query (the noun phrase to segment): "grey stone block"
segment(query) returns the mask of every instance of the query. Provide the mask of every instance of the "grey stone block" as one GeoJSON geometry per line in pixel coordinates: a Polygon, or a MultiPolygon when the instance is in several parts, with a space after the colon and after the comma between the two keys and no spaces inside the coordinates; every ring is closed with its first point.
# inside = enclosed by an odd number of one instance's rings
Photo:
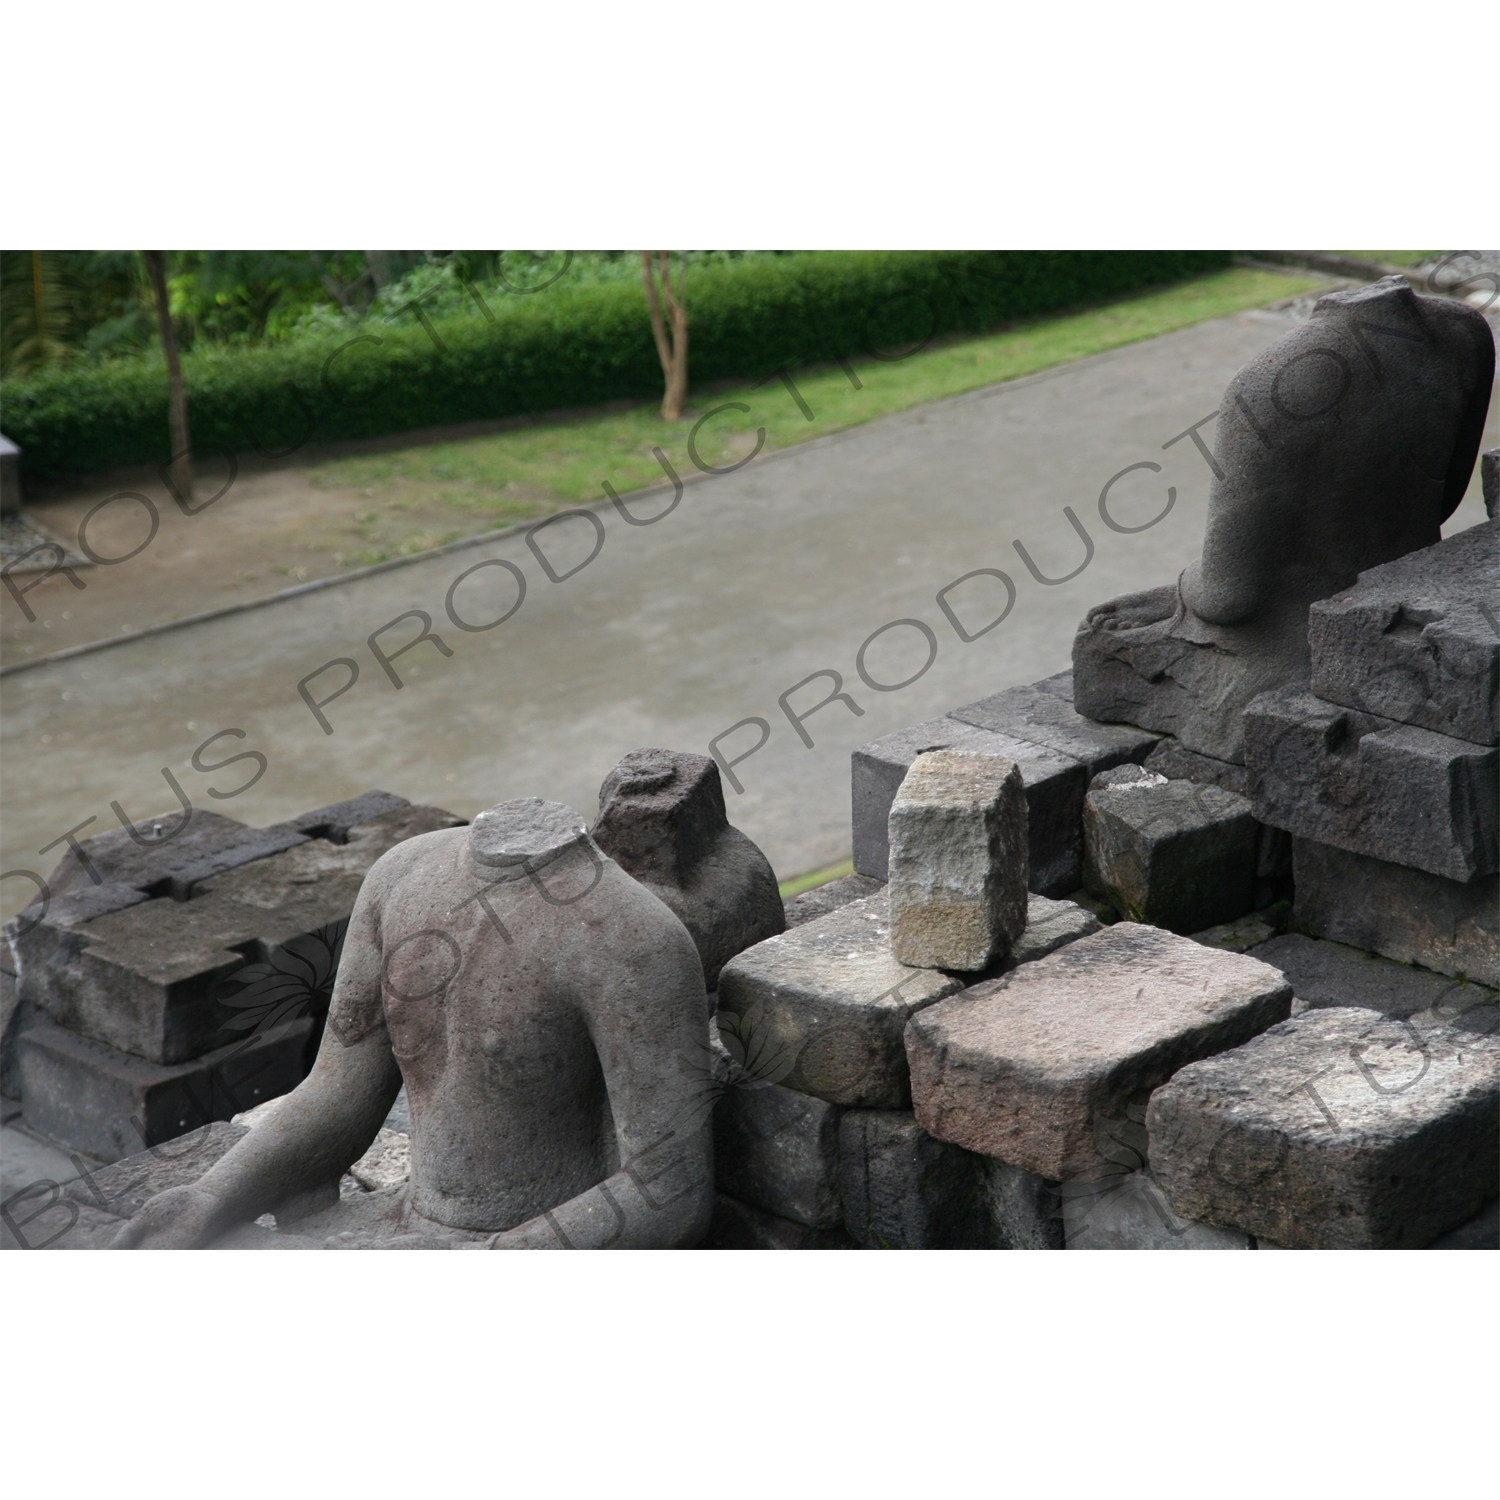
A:
{"type": "Polygon", "coordinates": [[[1312,605],[1309,614],[1309,642],[1312,654],[1311,691],[1325,701],[1483,745],[1500,743],[1500,626],[1495,619],[1500,597],[1500,521],[1492,520],[1363,573],[1353,587],[1312,605]]]}
{"type": "Polygon", "coordinates": [[[1216,786],[1164,778],[1137,767],[1123,767],[1095,779],[1086,799],[1083,820],[1086,886],[1109,900],[1124,917],[1186,934],[1244,915],[1254,907],[1259,832],[1247,799],[1216,786]]]}
{"type": "Polygon", "coordinates": [[[1067,1250],[1248,1250],[1256,1247],[1252,1238],[1244,1232],[1181,1219],[1172,1209],[1147,1170],[1140,1170],[1062,1184],[1061,1190],[1067,1250]]]}
{"type": "Polygon", "coordinates": [[[840,1120],[841,1182],[845,1226],[856,1241],[866,1249],[951,1249],[998,1248],[985,1158],[928,1136],[909,1111],[850,1110],[840,1120]]]}
{"type": "Polygon", "coordinates": [[[1500,1250],[1500,1199],[1494,1199],[1464,1224],[1441,1236],[1425,1248],[1434,1250],[1500,1250]]]}
{"type": "Polygon", "coordinates": [[[89,1205],[128,1220],[152,1197],[175,1187],[195,1183],[249,1132],[244,1127],[217,1118],[178,1138],[165,1141],[102,1168],[85,1170],[64,1185],[64,1195],[77,1203],[89,1205]]]}
{"type": "Polygon", "coordinates": [[[920,1009],[961,988],[961,981],[940,971],[899,964],[890,951],[887,905],[883,891],[748,949],[723,967],[718,991],[720,1032],[734,1057],[756,1077],[848,1106],[899,1110],[910,1105],[909,1073],[902,1038],[907,1020],[920,1009]]]}
{"type": "Polygon", "coordinates": [[[1289,1248],[1418,1248],[1471,1217],[1494,1192],[1500,1168],[1500,1040],[1442,1028],[1425,1031],[1365,1009],[1308,1010],[1234,1050],[1185,1067],[1152,1095],[1147,1112],[1150,1169],[1177,1214],[1236,1228],[1289,1248]]]}
{"type": "Polygon", "coordinates": [[[36,1025],[22,1035],[19,1046],[25,1121],[28,1128],[110,1163],[150,1146],[169,1141],[212,1120],[227,1120],[262,1100],[288,1091],[301,1081],[310,1066],[317,1033],[314,1020],[303,1018],[273,1026],[249,1042],[219,1049],[187,1064],[157,1066],[50,1025],[36,1025]]]}
{"type": "Polygon", "coordinates": [[[889,810],[904,775],[919,753],[940,749],[1006,756],[1018,762],[1026,791],[1030,853],[1028,889],[1047,896],[1062,896],[1077,887],[1081,878],[1081,838],[1079,830],[1083,798],[1091,775],[1123,762],[1143,759],[1158,737],[1129,725],[1095,725],[1070,707],[1071,673],[1062,673],[1033,686],[1014,688],[954,711],[950,715],[899,731],[854,751],[852,762],[854,864],[857,872],[884,880],[887,875],[889,810]]]}
{"type": "Polygon", "coordinates": [[[106,1249],[127,1220],[91,1205],[68,1198],[59,1183],[43,1179],[35,1181],[6,1199],[0,1213],[0,1250],[91,1250],[106,1249]]]}
{"type": "Polygon", "coordinates": [[[1062,1222],[1056,1185],[1020,1168],[931,1138],[908,1111],[850,1110],[840,1120],[841,1188],[846,1226],[856,1242],[866,1249],[963,1249],[1052,1250],[1063,1248],[1062,1222]]]}
{"type": "Polygon", "coordinates": [[[1169,736],[1161,738],[1142,763],[1144,768],[1172,780],[1185,780],[1219,787],[1242,796],[1248,796],[1249,784],[1248,773],[1244,765],[1225,761],[1187,749],[1174,737],[1169,736]]]}
{"type": "Polygon", "coordinates": [[[1256,912],[1232,921],[1190,935],[1194,941],[1229,952],[1244,953],[1277,935],[1278,928],[1269,921],[1264,913],[1256,912]]]}
{"type": "Polygon", "coordinates": [[[904,777],[919,754],[944,749],[1010,758],[1020,766],[1028,807],[1029,889],[1056,896],[1078,885],[1081,851],[1077,825],[1088,777],[1086,769],[1074,760],[947,717],[912,726],[860,747],[851,756],[853,861],[857,873],[884,881],[888,875],[889,848],[888,821],[891,808],[904,777]]]}
{"type": "Polygon", "coordinates": [[[840,1223],[839,1178],[839,1122],[843,1109],[812,1096],[775,1085],[749,1081],[727,1089],[714,1108],[715,1183],[719,1191],[752,1206],[815,1228],[832,1228],[840,1223]]]}
{"type": "Polygon", "coordinates": [[[1058,1184],[1006,1162],[988,1157],[984,1159],[989,1212],[993,1233],[993,1248],[1013,1250],[1060,1250],[1065,1248],[1064,1223],[1058,1184]]]}
{"type": "Polygon", "coordinates": [[[1295,686],[1260,696],[1243,714],[1252,804],[1256,818],[1291,833],[1460,882],[1495,873],[1500,862],[1500,794],[1500,750],[1328,703],[1295,686]]]}
{"type": "Polygon", "coordinates": [[[723,1250],[779,1250],[856,1249],[855,1243],[842,1228],[816,1229],[769,1213],[721,1194],[717,1194],[710,1228],[701,1248],[723,1250]]]}
{"type": "Polygon", "coordinates": [[[1447,1024],[1488,1035],[1497,1029],[1496,992],[1481,985],[1463,983],[1430,971],[1397,963],[1333,942],[1290,933],[1274,936],[1250,949],[1251,955],[1282,971],[1292,985],[1295,999],[1307,1008],[1353,1007],[1371,1009],[1396,1019],[1417,1019],[1419,1024],[1447,1024]]]}
{"type": "Polygon", "coordinates": [[[1001,963],[1002,970],[1008,970],[1045,957],[1070,942],[1100,930],[1102,924],[1094,913],[1072,901],[1060,901],[1033,894],[1028,897],[1026,926],[1001,963]]]}
{"type": "Polygon", "coordinates": [[[728,822],[717,763],[708,757],[659,749],[640,749],[627,754],[605,779],[600,790],[600,814],[590,833],[600,849],[668,906],[685,926],[698,949],[707,989],[714,990],[723,964],[739,952],[786,929],[784,910],[773,869],[758,846],[728,822]]]}
{"type": "Polygon", "coordinates": [[[1398,864],[1343,850],[1311,839],[1294,837],[1295,921],[1306,932],[1452,976],[1462,976],[1500,988],[1500,877],[1490,875],[1464,884],[1398,864]]]}
{"type": "Polygon", "coordinates": [[[234,1040],[237,1028],[231,1025],[296,1002],[309,1014],[325,1010],[337,960],[339,929],[347,921],[366,871],[385,850],[417,833],[462,823],[442,810],[405,806],[348,831],[343,846],[295,834],[295,846],[191,883],[191,900],[155,899],[72,923],[70,913],[59,909],[15,938],[22,1001],[67,1030],[152,1063],[168,1065],[190,1060],[234,1040]],[[255,965],[268,965],[287,980],[273,992],[251,989],[255,965]]]}
{"type": "Polygon", "coordinates": [[[881,880],[852,873],[804,892],[785,903],[786,924],[789,929],[826,915],[853,901],[879,892],[885,883],[881,880]]]}
{"type": "Polygon", "coordinates": [[[1027,809],[1019,768],[1007,758],[938,751],[919,756],[903,781],[891,809],[888,895],[892,951],[899,961],[913,966],[977,972],[1008,952],[1027,924],[1027,809]]]}
{"type": "Polygon", "coordinates": [[[380,790],[370,790],[354,798],[308,811],[288,821],[285,826],[310,838],[321,839],[337,844],[346,843],[350,830],[412,805],[408,799],[380,790]]]}
{"type": "Polygon", "coordinates": [[[1210,949],[1157,928],[1122,922],[1070,944],[1050,956],[933,1005],[914,1016],[905,1033],[916,1119],[932,1135],[1058,1181],[1087,1174],[1110,1159],[1095,1141],[1097,1121],[1121,1118],[1177,1069],[1197,1059],[1235,1046],[1288,1015],[1292,990],[1280,973],[1255,959],[1210,949]]]}

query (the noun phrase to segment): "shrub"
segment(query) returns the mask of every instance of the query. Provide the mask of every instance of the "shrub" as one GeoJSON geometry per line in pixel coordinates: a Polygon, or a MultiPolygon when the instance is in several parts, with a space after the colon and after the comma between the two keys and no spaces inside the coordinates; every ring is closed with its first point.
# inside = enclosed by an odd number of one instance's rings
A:
{"type": "MultiPolygon", "coordinates": [[[[257,347],[200,348],[183,359],[195,452],[287,453],[309,442],[383,435],[421,427],[658,395],[662,379],[639,282],[623,280],[554,286],[535,296],[489,299],[489,317],[476,308],[422,324],[367,322],[352,330],[257,347]]],[[[844,357],[895,357],[941,332],[974,331],[1225,266],[1228,251],[1006,252],[816,252],[709,264],[690,272],[691,368],[695,383],[769,375],[778,369],[844,357]]],[[[169,458],[165,364],[158,355],[49,370],[4,383],[1,423],[22,451],[25,470],[46,476],[169,458]]]]}

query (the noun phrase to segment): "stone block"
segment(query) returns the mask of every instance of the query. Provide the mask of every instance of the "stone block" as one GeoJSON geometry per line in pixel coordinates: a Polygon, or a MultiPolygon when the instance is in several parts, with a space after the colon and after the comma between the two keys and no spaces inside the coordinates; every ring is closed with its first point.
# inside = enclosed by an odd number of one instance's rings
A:
{"type": "Polygon", "coordinates": [[[1095,1142],[1096,1120],[1119,1118],[1188,1062],[1235,1046],[1288,1015],[1292,990],[1280,973],[1252,958],[1210,949],[1154,927],[1122,922],[1074,942],[1043,959],[932,1005],[913,1017],[906,1034],[916,1119],[929,1134],[1057,1181],[1086,1174],[1108,1159],[1095,1142]]]}
{"type": "Polygon", "coordinates": [[[1233,1050],[1185,1067],[1152,1095],[1146,1115],[1150,1169],[1178,1215],[1247,1231],[1283,1247],[1320,1249],[1419,1248],[1473,1216],[1494,1193],[1500,1166],[1500,1040],[1442,1028],[1425,1031],[1365,1009],[1309,1009],[1233,1050]]]}
{"type": "Polygon", "coordinates": [[[995,1158],[984,1159],[989,1212],[993,1235],[992,1248],[1014,1250],[1060,1250],[1065,1248],[1063,1215],[1058,1183],[995,1158]]]}
{"type": "Polygon", "coordinates": [[[1399,864],[1343,850],[1308,838],[1294,837],[1295,922],[1305,932],[1453,976],[1462,976],[1493,987],[1500,987],[1500,877],[1489,876],[1463,884],[1399,864]]]}
{"type": "Polygon", "coordinates": [[[1413,1019],[1420,1025],[1445,1024],[1484,1034],[1494,1033],[1500,1020],[1496,991],[1477,984],[1463,983],[1428,970],[1398,963],[1341,944],[1294,933],[1274,936],[1250,949],[1251,955],[1279,969],[1293,986],[1295,1010],[1349,1007],[1370,1009],[1399,1020],[1413,1019]]]}
{"type": "Polygon", "coordinates": [[[826,915],[855,900],[875,894],[883,888],[884,882],[875,878],[852,873],[803,892],[785,903],[786,924],[789,929],[826,915]]]}
{"type": "Polygon", "coordinates": [[[298,1003],[310,1015],[326,1009],[342,933],[366,872],[387,849],[415,834],[462,823],[439,809],[404,806],[347,831],[344,845],[297,835],[294,847],[189,882],[190,900],[154,899],[76,921],[64,902],[13,941],[20,961],[20,998],[58,1026],[149,1062],[166,1065],[185,1062],[234,1040],[239,1024],[298,1003]]]}
{"type": "Polygon", "coordinates": [[[757,1077],[845,1106],[890,1109],[910,1107],[910,1081],[902,1034],[911,1015],[963,986],[961,981],[940,971],[900,964],[891,953],[886,898],[882,891],[746,950],[723,967],[718,990],[720,1032],[735,1057],[757,1077]]]}
{"type": "Polygon", "coordinates": [[[229,817],[196,807],[185,816],[181,809],[78,840],[88,864],[69,848],[48,879],[53,898],[91,891],[102,915],[106,902],[115,901],[127,905],[144,896],[186,900],[194,882],[306,842],[306,835],[286,824],[258,830],[229,817]]]}
{"type": "Polygon", "coordinates": [[[1020,766],[1028,806],[1029,890],[1048,896],[1062,896],[1079,886],[1081,875],[1080,812],[1090,776],[1122,762],[1143,759],[1159,737],[1128,725],[1098,725],[1078,715],[1055,687],[1066,678],[1070,691],[1071,674],[1064,673],[1035,686],[1015,688],[862,746],[852,757],[853,846],[855,871],[879,879],[887,878],[889,810],[904,776],[919,753],[943,749],[1008,757],[1020,766]]]}
{"type": "Polygon", "coordinates": [[[776,1085],[748,1081],[727,1089],[714,1108],[714,1177],[719,1191],[754,1207],[815,1228],[831,1228],[840,1224],[839,1177],[839,1120],[844,1110],[821,1099],[776,1085]]]}
{"type": "Polygon", "coordinates": [[[841,1186],[845,1226],[858,1244],[867,1249],[959,1249],[998,1248],[990,1197],[986,1158],[932,1138],[917,1123],[911,1111],[851,1110],[840,1121],[841,1186]]]}
{"type": "Polygon", "coordinates": [[[1247,799],[1220,787],[1166,778],[1131,765],[1096,776],[1086,799],[1083,818],[1086,887],[1107,898],[1125,918],[1188,934],[1241,916],[1254,907],[1259,832],[1247,799]]]}
{"type": "Polygon", "coordinates": [[[1355,585],[1309,608],[1309,642],[1312,654],[1311,692],[1327,702],[1482,745],[1500,743],[1500,625],[1496,624],[1497,582],[1500,578],[1500,520],[1489,521],[1360,574],[1355,585]]]}
{"type": "Polygon", "coordinates": [[[33,1182],[8,1198],[0,1208],[0,1250],[95,1250],[107,1248],[127,1220],[88,1203],[81,1203],[68,1197],[57,1182],[44,1179],[33,1182]]]}
{"type": "Polygon", "coordinates": [[[1434,1250],[1500,1250],[1500,1198],[1490,1202],[1470,1220],[1441,1236],[1425,1248],[1434,1250]]]}
{"type": "Polygon", "coordinates": [[[1256,818],[1296,835],[1463,883],[1496,872],[1500,860],[1500,750],[1325,702],[1297,686],[1258,696],[1243,713],[1252,805],[1256,818]]]}
{"type": "Polygon", "coordinates": [[[815,1229],[795,1221],[784,1219],[733,1199],[723,1194],[716,1194],[713,1219],[701,1248],[721,1250],[780,1250],[857,1249],[855,1243],[842,1228],[815,1229]]]}
{"type": "Polygon", "coordinates": [[[891,808],[888,894],[892,951],[899,961],[913,966],[977,972],[1008,952],[1027,924],[1027,809],[1019,767],[1007,758],[938,751],[919,756],[906,776],[891,808]]]}
{"type": "Polygon", "coordinates": [[[1193,940],[1207,946],[1235,953],[1244,953],[1277,935],[1279,929],[1260,911],[1190,935],[1193,940]]]}
{"type": "Polygon", "coordinates": [[[1043,958],[1070,942],[1099,930],[1102,924],[1095,913],[1072,901],[1054,900],[1033,894],[1028,897],[1026,926],[1001,963],[1003,971],[1043,958]]]}
{"type": "Polygon", "coordinates": [[[248,1042],[222,1048],[183,1065],[154,1065],[51,1025],[35,1025],[19,1039],[24,1115],[27,1127],[106,1162],[115,1162],[148,1146],[172,1140],[213,1120],[227,1120],[262,1100],[291,1090],[307,1074],[317,1036],[316,1022],[306,1017],[274,1025],[248,1042]]]}
{"type": "Polygon", "coordinates": [[[1248,773],[1244,765],[1225,761],[1187,749],[1175,737],[1168,736],[1160,739],[1142,763],[1143,767],[1170,780],[1185,780],[1219,787],[1242,796],[1248,796],[1249,784],[1248,773]]]}
{"type": "MultiPolygon", "coordinates": [[[[409,1135],[382,1128],[371,1146],[359,1160],[350,1166],[348,1175],[363,1189],[373,1192],[402,1184],[409,1179],[411,1171],[411,1141],[409,1135]]],[[[278,1209],[278,1224],[282,1216],[278,1209]]]]}
{"type": "Polygon", "coordinates": [[[1172,1209],[1147,1170],[1140,1170],[1062,1184],[1061,1190],[1067,1250],[1247,1250],[1256,1248],[1252,1237],[1244,1232],[1181,1219],[1172,1209]]]}
{"type": "Polygon", "coordinates": [[[380,790],[370,790],[354,798],[308,811],[277,827],[287,827],[307,837],[339,844],[347,842],[351,830],[371,823],[412,805],[408,799],[380,790]]]}

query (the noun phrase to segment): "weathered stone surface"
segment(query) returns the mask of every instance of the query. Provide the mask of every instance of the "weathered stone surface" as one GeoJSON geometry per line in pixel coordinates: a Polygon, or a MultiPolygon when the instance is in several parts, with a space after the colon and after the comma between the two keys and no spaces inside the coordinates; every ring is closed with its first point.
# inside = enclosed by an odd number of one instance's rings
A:
{"type": "Polygon", "coordinates": [[[1295,922],[1305,932],[1453,976],[1461,976],[1500,988],[1500,877],[1490,875],[1464,884],[1398,864],[1339,849],[1311,839],[1294,837],[1295,922]]]}
{"type": "MultiPolygon", "coordinates": [[[[440,809],[402,806],[346,831],[343,845],[295,834],[295,845],[205,878],[191,877],[191,900],[156,899],[73,923],[60,901],[47,918],[16,937],[21,999],[60,1027],[154,1064],[183,1063],[234,1040],[247,1020],[252,1026],[275,1010],[300,1004],[300,1014],[325,1011],[338,959],[338,944],[366,872],[387,849],[416,834],[463,823],[440,809]]],[[[206,859],[178,870],[180,880],[209,866],[206,859]]]]}
{"type": "Polygon", "coordinates": [[[1359,573],[1439,541],[1441,525],[1459,504],[1472,472],[1493,381],[1494,341],[1485,317],[1451,298],[1417,297],[1403,277],[1391,277],[1369,286],[1334,292],[1320,298],[1311,319],[1253,358],[1231,381],[1218,407],[1207,527],[1202,555],[1174,584],[1123,597],[1090,611],[1074,642],[1074,699],[1079,711],[1095,719],[1136,724],[1174,734],[1186,748],[1233,763],[1245,759],[1240,710],[1259,693],[1308,679],[1307,609],[1312,603],[1351,586],[1359,573]]]}
{"type": "Polygon", "coordinates": [[[8,946],[0,944],[0,958],[4,958],[0,971],[0,1095],[18,1098],[20,1086],[17,1065],[17,1046],[19,1034],[30,1024],[29,1008],[22,1008],[19,1002],[18,984],[8,946]]]}
{"type": "Polygon", "coordinates": [[[1190,935],[1193,940],[1207,946],[1235,953],[1244,953],[1277,935],[1278,929],[1263,913],[1256,912],[1232,921],[1190,935]]]}
{"type": "Polygon", "coordinates": [[[1062,1184],[1061,1190],[1067,1250],[1246,1250],[1255,1248],[1252,1237],[1242,1232],[1184,1220],[1174,1212],[1147,1170],[1140,1170],[1062,1184]]]}
{"type": "Polygon", "coordinates": [[[856,872],[884,880],[887,876],[889,811],[903,778],[918,754],[941,749],[1011,758],[1020,766],[1028,807],[1029,889],[1046,896],[1061,897],[1077,887],[1081,878],[1080,811],[1090,776],[1119,763],[1144,758],[1158,737],[1130,726],[1093,724],[1073,711],[1059,689],[1071,683],[1071,674],[1064,673],[1033,686],[1012,689],[954,711],[950,715],[904,729],[860,748],[852,756],[853,848],[856,872]]]}
{"type": "Polygon", "coordinates": [[[1027,809],[1019,767],[1007,758],[942,751],[919,755],[904,780],[890,812],[889,905],[892,953],[910,966],[977,972],[1008,952],[1027,924],[1027,809]]]}
{"type": "Polygon", "coordinates": [[[785,903],[786,924],[789,929],[826,915],[855,900],[875,894],[883,888],[884,881],[855,873],[851,873],[799,894],[785,903]]]}
{"type": "Polygon", "coordinates": [[[1493,1195],[1500,1167],[1500,1040],[1441,1028],[1425,1031],[1362,1008],[1306,1011],[1232,1051],[1185,1067],[1152,1095],[1147,1112],[1150,1169],[1178,1215],[1241,1229],[1289,1248],[1418,1248],[1469,1218],[1493,1195]]]}
{"type": "Polygon", "coordinates": [[[1241,916],[1254,907],[1258,830],[1247,799],[1221,788],[1188,781],[1172,781],[1133,765],[1096,776],[1086,799],[1083,820],[1086,886],[1109,899],[1122,916],[1186,934],[1241,916]]]}
{"type": "Polygon", "coordinates": [[[307,1073],[317,1033],[314,1021],[307,1017],[278,1023],[246,1044],[240,1041],[184,1064],[154,1065],[46,1023],[32,1027],[20,1038],[20,1061],[25,1119],[28,1127],[107,1162],[116,1162],[146,1146],[168,1142],[213,1120],[228,1120],[251,1105],[295,1087],[307,1073]]]}
{"type": "Polygon", "coordinates": [[[1309,613],[1309,639],[1312,656],[1311,691],[1323,700],[1479,744],[1500,743],[1500,625],[1495,622],[1500,579],[1500,521],[1491,520],[1360,575],[1356,585],[1312,606],[1309,613]]]}
{"type": "Polygon", "coordinates": [[[845,1226],[856,1241],[866,1249],[927,1249],[998,1248],[985,1158],[928,1136],[909,1111],[850,1110],[840,1121],[841,1181],[845,1226]]]}
{"type": "Polygon", "coordinates": [[[1100,930],[1101,922],[1094,913],[1072,901],[1060,901],[1033,894],[1028,897],[1026,926],[1002,962],[1002,968],[1007,970],[1043,958],[1070,942],[1100,930]]]}
{"type": "Polygon", "coordinates": [[[1216,951],[1156,928],[1124,921],[923,1010],[911,1020],[906,1033],[916,1119],[932,1135],[1056,1180],[1083,1175],[1109,1159],[1095,1142],[1095,1124],[1099,1118],[1119,1118],[1185,1063],[1237,1045],[1289,1014],[1291,989],[1279,972],[1249,957],[1216,951]]]}
{"type": "Polygon", "coordinates": [[[363,1188],[369,1191],[377,1191],[404,1183],[411,1175],[411,1143],[409,1135],[393,1131],[382,1127],[368,1152],[349,1168],[349,1175],[363,1188]]]}
{"type": "Polygon", "coordinates": [[[1434,1250],[1500,1250],[1500,1198],[1491,1201],[1470,1220],[1436,1239],[1426,1248],[1434,1250]]]}
{"type": "Polygon", "coordinates": [[[1060,1250],[1065,1248],[1062,1206],[1058,1194],[1059,1184],[995,1158],[984,1159],[989,1212],[993,1233],[992,1248],[1016,1250],[1060,1250]]]}
{"type": "Polygon", "coordinates": [[[1371,1009],[1397,1019],[1422,1018],[1430,1024],[1448,1024],[1487,1034],[1497,1029],[1496,992],[1478,984],[1465,984],[1427,970],[1393,962],[1338,943],[1289,932],[1269,939],[1249,950],[1253,956],[1283,972],[1292,985],[1295,999],[1308,1008],[1350,1007],[1371,1009]]]}
{"type": "Polygon", "coordinates": [[[103,1168],[83,1171],[63,1186],[64,1195],[74,1201],[99,1208],[122,1219],[128,1219],[155,1194],[196,1181],[248,1132],[245,1127],[217,1118],[180,1137],[159,1143],[103,1168]]]}
{"type": "Polygon", "coordinates": [[[845,1106],[900,1110],[910,1105],[910,1082],[902,1032],[913,1013],[962,987],[961,981],[940,971],[900,964],[891,953],[886,898],[882,891],[747,950],[724,966],[719,982],[719,1028],[731,1052],[757,1076],[845,1106]]]}
{"type": "Polygon", "coordinates": [[[842,1228],[816,1229],[769,1213],[721,1194],[716,1194],[712,1223],[701,1248],[721,1250],[778,1250],[857,1249],[856,1244],[842,1228]]]}
{"type": "Polygon", "coordinates": [[[794,1090],[753,1081],[727,1089],[715,1107],[714,1127],[715,1182],[719,1192],[773,1214],[816,1228],[834,1228],[840,1221],[839,1178],[839,1124],[842,1108],[794,1090]]]}
{"type": "Polygon", "coordinates": [[[1216,786],[1242,796],[1248,796],[1249,784],[1248,774],[1244,765],[1225,761],[1187,749],[1173,736],[1161,738],[1142,763],[1143,767],[1170,780],[1183,780],[1216,786]]]}
{"type": "Polygon", "coordinates": [[[591,832],[600,849],[666,904],[684,924],[698,947],[708,990],[715,988],[722,965],[737,953],[785,929],[785,917],[775,875],[759,847],[728,823],[717,764],[706,756],[644,748],[627,754],[600,787],[600,814],[591,832]]]}
{"type": "Polygon", "coordinates": [[[374,822],[411,805],[408,799],[380,790],[371,790],[351,799],[311,810],[295,817],[282,826],[291,828],[309,838],[320,839],[339,844],[347,841],[351,830],[374,822]]]}
{"type": "Polygon", "coordinates": [[[254,829],[226,816],[195,807],[186,815],[181,808],[136,822],[130,828],[118,827],[78,840],[88,864],[69,848],[48,879],[53,898],[91,890],[102,900],[102,887],[118,888],[114,899],[130,904],[125,893],[186,900],[194,882],[306,842],[306,836],[288,823],[265,829],[254,829]]]}
{"type": "Polygon", "coordinates": [[[1304,689],[1288,688],[1257,698],[1243,713],[1254,815],[1264,823],[1356,853],[1407,865],[1460,883],[1495,873],[1500,863],[1500,751],[1322,701],[1304,689]]]}
{"type": "Polygon", "coordinates": [[[90,1203],[81,1203],[68,1197],[60,1185],[52,1180],[37,1180],[6,1200],[0,1222],[0,1250],[91,1250],[107,1248],[127,1221],[90,1203]]]}

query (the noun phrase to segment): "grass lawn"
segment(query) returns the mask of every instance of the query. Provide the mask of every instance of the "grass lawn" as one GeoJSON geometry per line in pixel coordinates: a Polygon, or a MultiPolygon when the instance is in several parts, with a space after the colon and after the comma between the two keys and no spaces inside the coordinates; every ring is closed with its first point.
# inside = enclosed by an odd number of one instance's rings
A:
{"type": "Polygon", "coordinates": [[[719,413],[699,431],[695,446],[704,465],[723,466],[754,453],[757,429],[764,429],[763,452],[780,449],[946,396],[1030,374],[1072,360],[1299,293],[1319,284],[1319,278],[1239,267],[982,336],[954,338],[897,361],[851,361],[852,377],[837,365],[795,373],[796,397],[780,379],[694,394],[687,418],[675,424],[661,420],[654,403],[565,421],[542,421],[496,434],[329,462],[311,471],[316,486],[358,488],[372,503],[354,516],[362,546],[343,555],[349,566],[375,562],[455,537],[501,527],[604,496],[604,480],[622,494],[667,481],[651,449],[660,446],[680,475],[694,473],[687,451],[688,436],[703,413],[735,401],[749,409],[719,413]]]}
{"type": "Polygon", "coordinates": [[[1404,250],[1398,251],[1390,251],[1342,250],[1329,253],[1353,259],[1366,261],[1384,265],[1408,266],[1441,252],[1404,250]]]}

